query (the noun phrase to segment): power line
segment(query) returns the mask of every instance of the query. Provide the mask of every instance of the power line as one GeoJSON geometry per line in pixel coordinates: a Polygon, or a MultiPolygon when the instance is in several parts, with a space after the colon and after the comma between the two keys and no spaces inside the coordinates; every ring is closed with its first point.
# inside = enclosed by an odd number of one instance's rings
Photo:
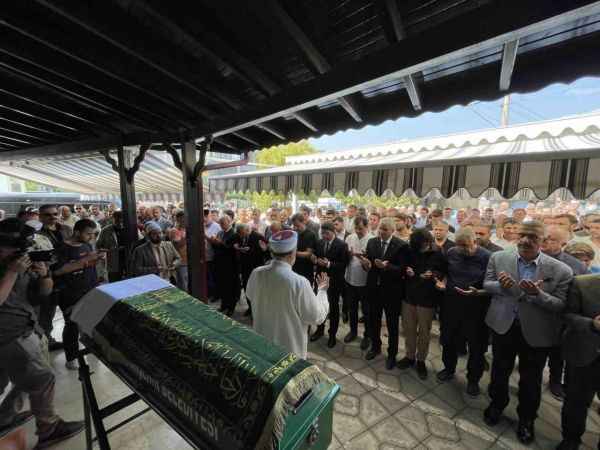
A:
{"type": "Polygon", "coordinates": [[[514,102],[514,103],[530,114],[530,115],[539,120],[547,120],[547,118],[531,109],[526,106],[522,103],[518,101],[514,102]]]}
{"type": "Polygon", "coordinates": [[[472,103],[466,106],[472,110],[476,115],[489,124],[493,127],[498,129],[498,125],[496,124],[474,108],[472,103]]]}

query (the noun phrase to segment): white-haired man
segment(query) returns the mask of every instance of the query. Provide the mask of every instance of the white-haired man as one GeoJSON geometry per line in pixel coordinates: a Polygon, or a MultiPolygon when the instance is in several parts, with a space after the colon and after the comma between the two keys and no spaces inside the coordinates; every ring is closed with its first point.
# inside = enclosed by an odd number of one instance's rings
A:
{"type": "Polygon", "coordinates": [[[303,358],[307,357],[308,336],[307,331],[308,326],[321,324],[326,318],[329,311],[329,305],[327,297],[328,277],[324,272],[317,277],[319,294],[315,295],[308,279],[294,272],[292,268],[295,261],[298,236],[293,230],[283,230],[273,235],[269,241],[269,246],[273,259],[270,264],[254,269],[248,281],[246,294],[253,306],[253,329],[274,343],[303,358]]]}

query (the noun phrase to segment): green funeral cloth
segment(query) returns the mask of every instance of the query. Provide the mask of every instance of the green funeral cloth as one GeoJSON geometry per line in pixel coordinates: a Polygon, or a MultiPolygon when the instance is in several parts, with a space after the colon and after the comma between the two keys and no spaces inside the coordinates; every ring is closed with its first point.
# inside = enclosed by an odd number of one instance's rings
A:
{"type": "Polygon", "coordinates": [[[95,330],[93,338],[107,360],[125,374],[150,398],[208,448],[235,450],[240,449],[276,450],[283,434],[286,418],[302,395],[321,382],[334,383],[316,367],[266,340],[249,328],[223,315],[177,288],[166,288],[125,299],[116,303],[95,330]]]}

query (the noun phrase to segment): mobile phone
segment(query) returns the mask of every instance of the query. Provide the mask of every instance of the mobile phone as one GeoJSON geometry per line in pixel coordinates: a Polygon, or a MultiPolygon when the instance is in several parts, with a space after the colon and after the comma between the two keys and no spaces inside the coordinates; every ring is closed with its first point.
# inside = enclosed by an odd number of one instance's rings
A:
{"type": "Polygon", "coordinates": [[[54,250],[42,250],[40,251],[33,251],[28,253],[29,258],[33,262],[50,262],[52,259],[54,255],[54,250]]]}

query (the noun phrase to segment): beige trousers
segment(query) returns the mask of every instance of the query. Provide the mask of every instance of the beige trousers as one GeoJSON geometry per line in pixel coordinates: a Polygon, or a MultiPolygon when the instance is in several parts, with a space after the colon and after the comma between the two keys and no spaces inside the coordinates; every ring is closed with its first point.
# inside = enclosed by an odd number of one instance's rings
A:
{"type": "Polygon", "coordinates": [[[402,307],[402,323],[405,340],[406,357],[413,360],[425,361],[429,350],[431,330],[434,312],[433,308],[420,307],[403,302],[402,307]]]}

